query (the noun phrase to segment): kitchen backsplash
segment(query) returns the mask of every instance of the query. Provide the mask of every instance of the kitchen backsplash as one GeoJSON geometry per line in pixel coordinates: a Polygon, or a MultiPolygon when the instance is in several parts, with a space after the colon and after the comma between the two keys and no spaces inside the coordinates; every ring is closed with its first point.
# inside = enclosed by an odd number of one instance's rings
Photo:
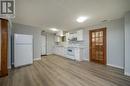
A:
{"type": "Polygon", "coordinates": [[[76,41],[78,42],[72,41],[68,42],[69,43],[65,42],[56,43],[57,46],[64,46],[71,45],[75,45],[76,47],[76,45],[80,46],[84,46],[88,44],[84,42],[80,42],[76,41]]]}
{"type": "Polygon", "coordinates": [[[69,44],[75,44],[84,45],[87,44],[83,41],[70,41],[69,44]]]}

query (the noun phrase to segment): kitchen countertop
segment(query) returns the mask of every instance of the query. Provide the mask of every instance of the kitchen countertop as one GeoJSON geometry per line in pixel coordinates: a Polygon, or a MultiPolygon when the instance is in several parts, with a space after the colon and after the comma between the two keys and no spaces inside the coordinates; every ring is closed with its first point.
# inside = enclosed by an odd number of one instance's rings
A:
{"type": "Polygon", "coordinates": [[[77,45],[63,45],[65,46],[61,45],[55,45],[55,47],[66,47],[67,49],[67,47],[80,48],[86,48],[88,46],[86,45],[81,45],[83,46],[77,45]]]}

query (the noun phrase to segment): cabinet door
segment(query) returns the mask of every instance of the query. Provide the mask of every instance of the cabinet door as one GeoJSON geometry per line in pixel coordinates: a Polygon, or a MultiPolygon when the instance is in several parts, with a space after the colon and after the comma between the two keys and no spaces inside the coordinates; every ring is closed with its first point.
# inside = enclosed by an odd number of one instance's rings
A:
{"type": "Polygon", "coordinates": [[[77,40],[79,41],[83,41],[83,30],[78,30],[77,33],[77,40]]]}
{"type": "Polygon", "coordinates": [[[55,36],[55,42],[60,42],[61,40],[59,36],[55,36]]]}
{"type": "Polygon", "coordinates": [[[63,36],[63,31],[61,30],[57,32],[56,35],[59,36],[63,36]]]}
{"type": "Polygon", "coordinates": [[[69,39],[70,41],[73,37],[73,33],[69,33],[69,39]]]}
{"type": "Polygon", "coordinates": [[[58,55],[61,55],[61,47],[58,47],[58,55]]]}
{"type": "Polygon", "coordinates": [[[54,54],[58,55],[58,47],[55,47],[54,50],[54,54]]]}
{"type": "Polygon", "coordinates": [[[66,40],[68,43],[69,39],[69,33],[66,33],[66,40]]]}
{"type": "Polygon", "coordinates": [[[62,52],[62,56],[64,56],[64,48],[63,46],[61,50],[62,52]]]}
{"type": "Polygon", "coordinates": [[[55,36],[55,42],[57,42],[57,36],[55,36]]]}

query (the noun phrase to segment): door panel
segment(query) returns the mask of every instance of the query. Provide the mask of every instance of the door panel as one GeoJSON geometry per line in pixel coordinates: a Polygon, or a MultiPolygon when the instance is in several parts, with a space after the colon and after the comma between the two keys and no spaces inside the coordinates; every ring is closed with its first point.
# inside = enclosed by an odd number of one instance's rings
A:
{"type": "Polygon", "coordinates": [[[8,73],[7,64],[8,50],[8,20],[2,19],[0,19],[1,21],[0,20],[1,26],[0,24],[1,34],[1,72],[0,76],[6,76],[8,73]]]}
{"type": "Polygon", "coordinates": [[[19,45],[15,44],[15,51],[14,56],[15,60],[14,61],[14,67],[18,67],[30,64],[33,64],[33,55],[32,57],[33,53],[32,49],[33,51],[32,46],[31,44],[27,45],[19,45]],[[25,53],[25,51],[26,51],[26,52],[25,53]]]}
{"type": "Polygon", "coordinates": [[[47,54],[46,49],[46,36],[42,35],[41,38],[41,55],[46,55],[47,54]]]}
{"type": "Polygon", "coordinates": [[[106,64],[106,28],[101,28],[103,29],[90,30],[89,37],[90,35],[90,59],[91,61],[103,64],[106,64]]]}

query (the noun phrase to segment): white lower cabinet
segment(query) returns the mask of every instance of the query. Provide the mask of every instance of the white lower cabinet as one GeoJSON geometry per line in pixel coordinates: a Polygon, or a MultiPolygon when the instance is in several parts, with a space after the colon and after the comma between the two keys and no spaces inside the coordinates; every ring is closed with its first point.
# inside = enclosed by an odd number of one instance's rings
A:
{"type": "Polygon", "coordinates": [[[62,56],[66,57],[65,56],[65,48],[62,46],[56,46],[54,50],[54,54],[62,56]]]}
{"type": "Polygon", "coordinates": [[[83,52],[84,48],[75,47],[74,50],[74,55],[68,55],[67,51],[67,47],[60,46],[56,46],[54,50],[54,54],[62,56],[70,59],[78,61],[82,61],[83,59],[83,52]]]}

